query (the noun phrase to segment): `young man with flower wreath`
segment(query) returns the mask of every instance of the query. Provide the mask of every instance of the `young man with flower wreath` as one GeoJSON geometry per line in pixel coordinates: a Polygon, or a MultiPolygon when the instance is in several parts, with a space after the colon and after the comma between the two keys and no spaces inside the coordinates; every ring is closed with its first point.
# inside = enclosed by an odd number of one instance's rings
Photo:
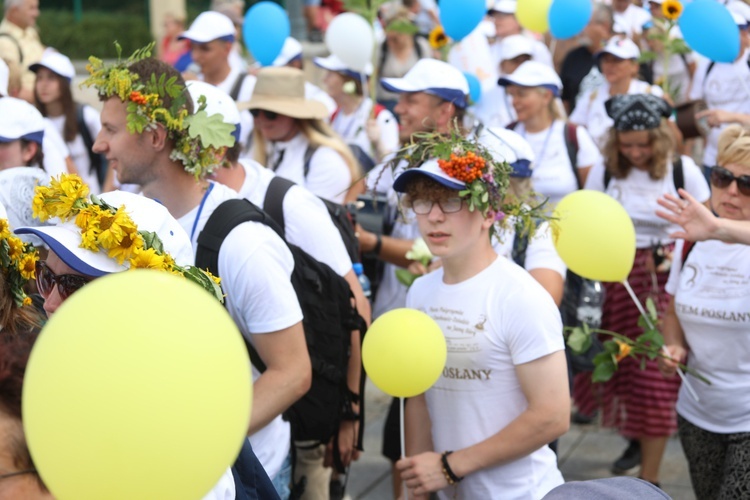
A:
{"type": "MultiPolygon", "coordinates": [[[[140,185],[145,196],[159,200],[179,222],[188,234],[195,250],[202,230],[214,210],[224,201],[238,197],[237,193],[225,186],[206,181],[206,177],[218,166],[241,132],[238,128],[224,123],[220,114],[208,115],[202,108],[191,113],[193,106],[181,76],[169,65],[151,58],[148,49],[137,52],[127,60],[109,66],[91,57],[90,76],[86,83],[96,87],[104,104],[101,116],[102,128],[93,150],[106,155],[120,182],[140,185]]],[[[218,266],[228,310],[242,333],[254,346],[268,368],[262,375],[254,368],[253,412],[248,432],[255,451],[282,498],[288,497],[291,472],[289,423],[281,420],[281,413],[308,391],[311,380],[311,367],[301,322],[302,314],[290,278],[293,268],[292,256],[282,239],[261,223],[247,222],[239,225],[225,238],[218,255],[218,266]]]]}
{"type": "Polygon", "coordinates": [[[420,231],[433,255],[441,258],[443,267],[416,280],[408,292],[406,306],[426,312],[438,323],[446,339],[448,350],[447,364],[436,384],[424,394],[410,399],[406,409],[406,457],[395,464],[411,493],[420,497],[436,491],[439,498],[496,498],[499,493],[504,499],[539,498],[563,482],[554,453],[547,445],[568,430],[570,403],[560,315],[549,294],[526,272],[495,252],[490,237],[510,215],[532,227],[538,211],[523,204],[504,202],[511,169],[507,163],[500,163],[481,145],[454,135],[450,138],[435,137],[433,144],[422,149],[431,158],[399,174],[393,188],[405,194],[404,203],[415,212],[420,231]]]}

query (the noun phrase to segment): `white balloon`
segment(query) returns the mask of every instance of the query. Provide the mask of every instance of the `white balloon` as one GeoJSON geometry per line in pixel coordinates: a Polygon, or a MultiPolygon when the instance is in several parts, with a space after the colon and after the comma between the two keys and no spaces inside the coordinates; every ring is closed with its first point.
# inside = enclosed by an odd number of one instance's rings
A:
{"type": "Polygon", "coordinates": [[[371,62],[374,45],[374,32],[371,25],[360,15],[352,13],[343,13],[336,16],[331,22],[326,30],[325,43],[330,51],[346,64],[348,68],[357,72],[363,72],[367,64],[371,62]]]}

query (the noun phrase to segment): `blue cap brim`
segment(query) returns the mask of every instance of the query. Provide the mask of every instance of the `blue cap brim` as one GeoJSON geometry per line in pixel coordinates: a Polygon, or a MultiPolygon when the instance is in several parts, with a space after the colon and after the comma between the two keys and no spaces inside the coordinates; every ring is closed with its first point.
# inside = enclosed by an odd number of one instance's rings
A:
{"type": "Polygon", "coordinates": [[[22,227],[15,230],[15,234],[31,234],[36,236],[43,240],[46,245],[67,265],[72,269],[87,276],[94,277],[101,277],[110,273],[95,268],[86,263],[74,254],[64,245],[45,231],[30,227],[22,227]]]}
{"type": "Polygon", "coordinates": [[[439,176],[430,172],[427,172],[418,168],[414,168],[406,170],[399,175],[394,182],[393,187],[394,190],[401,193],[405,192],[409,182],[418,176],[425,176],[450,189],[456,190],[458,191],[466,189],[466,185],[459,181],[453,181],[444,177],[439,176]]]}

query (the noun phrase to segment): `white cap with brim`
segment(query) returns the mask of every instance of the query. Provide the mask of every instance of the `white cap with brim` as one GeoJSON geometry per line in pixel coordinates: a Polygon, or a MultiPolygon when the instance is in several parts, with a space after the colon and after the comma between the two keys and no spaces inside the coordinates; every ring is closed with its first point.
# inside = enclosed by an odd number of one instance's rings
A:
{"type": "Polygon", "coordinates": [[[502,86],[515,85],[525,87],[541,87],[549,89],[555,96],[559,96],[562,89],[562,83],[556,72],[550,67],[545,64],[535,61],[526,61],[519,66],[512,74],[502,77],[498,80],[498,85],[502,86]]]}
{"type": "Polygon", "coordinates": [[[531,40],[527,37],[523,35],[512,35],[501,39],[500,48],[501,60],[510,60],[522,55],[527,55],[531,56],[533,53],[533,46],[531,40]]]}
{"type": "MultiPolygon", "coordinates": [[[[362,80],[362,73],[353,70],[348,68],[345,63],[336,56],[332,54],[325,58],[319,57],[315,57],[313,61],[315,65],[324,69],[335,72],[341,73],[357,80],[362,80]]],[[[373,68],[372,64],[368,62],[365,67],[364,76],[368,77],[372,75],[373,68]]]]}
{"type": "Polygon", "coordinates": [[[744,15],[739,12],[730,9],[730,13],[736,25],[742,30],[746,29],[748,26],[748,19],[745,18],[744,15]]]}
{"type": "Polygon", "coordinates": [[[452,178],[440,168],[437,159],[430,159],[418,167],[406,169],[396,178],[393,185],[393,189],[398,192],[405,192],[409,182],[418,176],[425,176],[450,189],[459,191],[466,189],[466,184],[462,181],[452,178]]]}
{"type": "Polygon", "coordinates": [[[513,169],[512,177],[526,178],[531,177],[532,173],[531,164],[535,158],[534,152],[530,144],[521,135],[514,131],[501,127],[488,127],[483,130],[478,139],[479,143],[483,145],[488,150],[495,160],[500,162],[504,161],[508,162],[513,169]]]}
{"type": "Polygon", "coordinates": [[[610,39],[602,50],[596,53],[595,57],[597,61],[605,54],[610,54],[621,59],[638,59],[640,56],[640,51],[638,47],[631,39],[620,36],[615,36],[610,39]]]}
{"type": "Polygon", "coordinates": [[[459,108],[466,108],[468,104],[467,97],[469,91],[468,82],[460,70],[447,63],[433,59],[421,59],[401,78],[382,78],[381,85],[388,91],[398,93],[405,93],[422,92],[434,95],[446,101],[451,102],[459,108]]]}
{"type": "Polygon", "coordinates": [[[516,0],[497,0],[489,10],[489,13],[496,12],[507,14],[516,14],[517,4],[516,0]]]}
{"type": "Polygon", "coordinates": [[[4,97],[0,99],[0,116],[3,118],[0,121],[0,142],[10,142],[21,139],[32,141],[41,145],[44,137],[45,122],[40,112],[32,105],[26,101],[11,97],[4,97]]]}
{"type": "Polygon", "coordinates": [[[278,56],[274,60],[271,64],[271,66],[278,67],[287,65],[294,60],[301,59],[303,56],[303,47],[299,41],[292,37],[287,37],[278,56]]]}
{"type": "Polygon", "coordinates": [[[70,59],[66,56],[58,52],[46,50],[41,60],[37,63],[30,65],[29,68],[32,72],[36,73],[38,69],[43,67],[62,77],[66,78],[68,81],[72,81],[76,74],[75,69],[70,59]]]}
{"type": "Polygon", "coordinates": [[[199,101],[201,95],[205,97],[206,106],[205,110],[208,116],[217,114],[221,115],[224,123],[230,124],[236,126],[231,135],[235,138],[235,141],[239,141],[241,129],[241,122],[240,113],[234,100],[227,93],[215,86],[205,82],[196,80],[186,81],[186,87],[193,102],[194,110],[198,110],[200,106],[199,101]]]}
{"type": "MultiPolygon", "coordinates": [[[[194,256],[190,239],[181,226],[165,207],[155,201],[133,193],[117,191],[102,194],[100,198],[108,204],[115,207],[125,206],[126,211],[137,226],[139,231],[146,231],[156,233],[162,241],[164,251],[170,254],[178,265],[184,266],[193,265],[194,256]]],[[[20,227],[15,230],[15,234],[32,234],[37,236],[66,264],[74,270],[87,276],[96,277],[129,269],[129,263],[118,264],[116,260],[110,257],[102,250],[95,252],[81,247],[81,230],[75,223],[75,219],[54,226],[36,227],[20,227]]]]}
{"type": "Polygon", "coordinates": [[[227,16],[218,12],[212,11],[208,11],[200,14],[193,22],[188,30],[179,35],[178,39],[187,39],[193,42],[200,43],[207,43],[218,39],[222,39],[228,41],[233,41],[236,33],[235,27],[231,19],[227,16]]]}

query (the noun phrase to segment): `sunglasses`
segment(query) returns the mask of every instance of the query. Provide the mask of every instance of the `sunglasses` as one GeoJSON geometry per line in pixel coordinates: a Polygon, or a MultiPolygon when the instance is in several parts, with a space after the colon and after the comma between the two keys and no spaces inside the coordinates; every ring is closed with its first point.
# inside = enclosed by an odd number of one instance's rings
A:
{"type": "Polygon", "coordinates": [[[81,275],[67,274],[56,275],[43,261],[37,261],[36,266],[36,281],[39,292],[43,298],[47,299],[51,294],[56,283],[58,288],[58,292],[62,300],[66,299],[93,279],[81,275]]]}
{"type": "Polygon", "coordinates": [[[723,189],[729,187],[733,181],[737,181],[737,188],[739,192],[745,196],[750,196],[750,175],[735,176],[728,170],[719,166],[715,166],[711,169],[710,180],[712,186],[723,189]]]}
{"type": "Polygon", "coordinates": [[[278,113],[266,110],[257,109],[253,109],[249,111],[254,118],[258,118],[262,113],[266,119],[272,121],[277,119],[279,115],[278,113]]]}
{"type": "Polygon", "coordinates": [[[431,200],[419,199],[413,200],[411,207],[414,212],[418,215],[426,215],[430,213],[435,203],[438,204],[442,212],[446,214],[460,212],[462,205],[462,199],[459,197],[453,197],[436,201],[431,200]]]}

